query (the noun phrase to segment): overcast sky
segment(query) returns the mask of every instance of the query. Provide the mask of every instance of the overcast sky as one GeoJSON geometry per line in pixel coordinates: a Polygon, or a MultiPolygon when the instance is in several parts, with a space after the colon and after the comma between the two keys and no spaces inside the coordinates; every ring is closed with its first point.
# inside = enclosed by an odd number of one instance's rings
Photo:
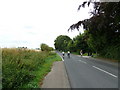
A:
{"type": "Polygon", "coordinates": [[[79,21],[90,17],[88,13],[90,9],[90,8],[81,9],[80,11],[77,11],[78,6],[85,0],[0,0],[0,47],[17,47],[24,46],[30,48],[39,48],[41,43],[45,43],[52,47],[54,47],[54,41],[58,35],[67,35],[72,38],[79,34],[79,32],[84,32],[83,31],[82,29],[78,32],[77,30],[76,30],[68,32],[67,29],[68,31],[69,26],[79,21]]]}

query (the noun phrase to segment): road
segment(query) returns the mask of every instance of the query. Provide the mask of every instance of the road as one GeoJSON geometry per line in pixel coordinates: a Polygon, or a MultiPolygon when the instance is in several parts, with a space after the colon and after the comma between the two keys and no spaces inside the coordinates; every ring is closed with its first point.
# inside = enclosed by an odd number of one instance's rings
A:
{"type": "MultiPolygon", "coordinates": [[[[65,54],[64,62],[68,76],[69,77],[69,81],[71,86],[71,88],[118,88],[118,68],[117,64],[115,64],[101,60],[97,60],[90,58],[86,58],[79,56],[75,55],[71,55],[71,56],[70,60],[65,54]]],[[[61,53],[57,53],[61,56],[63,55],[61,53]]]]}

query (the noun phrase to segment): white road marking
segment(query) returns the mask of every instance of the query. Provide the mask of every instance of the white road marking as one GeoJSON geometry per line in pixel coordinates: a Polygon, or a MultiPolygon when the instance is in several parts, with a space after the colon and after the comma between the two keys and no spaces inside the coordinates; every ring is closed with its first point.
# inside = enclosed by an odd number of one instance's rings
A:
{"type": "Polygon", "coordinates": [[[99,68],[95,66],[91,66],[97,69],[110,75],[116,78],[117,78],[117,76],[104,70],[99,68]]]}
{"type": "Polygon", "coordinates": [[[64,61],[63,57],[59,56],[63,59],[61,60],[64,61]]]}
{"type": "Polygon", "coordinates": [[[85,61],[79,60],[81,62],[87,64],[85,61]]]}
{"type": "Polygon", "coordinates": [[[64,61],[63,57],[62,60],[63,61],[64,61]]]}
{"type": "Polygon", "coordinates": [[[58,54],[62,59],[62,61],[64,61],[63,57],[58,54]]]}

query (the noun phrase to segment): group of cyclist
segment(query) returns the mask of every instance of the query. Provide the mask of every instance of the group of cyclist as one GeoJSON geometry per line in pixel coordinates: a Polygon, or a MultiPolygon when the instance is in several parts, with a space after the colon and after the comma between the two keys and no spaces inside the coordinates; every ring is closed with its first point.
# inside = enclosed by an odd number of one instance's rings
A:
{"type": "MultiPolygon", "coordinates": [[[[70,58],[70,51],[68,51],[67,54],[68,58],[70,58]]],[[[62,55],[62,56],[64,60],[65,53],[63,50],[62,55]]],[[[83,52],[81,49],[80,54],[82,57],[83,52]]]]}
{"type": "MultiPolygon", "coordinates": [[[[70,58],[70,51],[68,51],[67,54],[68,58],[70,58]]],[[[64,60],[65,52],[62,52],[62,56],[64,60]]]]}

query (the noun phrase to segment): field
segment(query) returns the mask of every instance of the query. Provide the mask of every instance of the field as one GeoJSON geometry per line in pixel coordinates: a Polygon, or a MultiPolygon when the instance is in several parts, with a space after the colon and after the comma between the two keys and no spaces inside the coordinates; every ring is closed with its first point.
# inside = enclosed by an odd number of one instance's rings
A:
{"type": "Polygon", "coordinates": [[[46,74],[50,71],[50,68],[53,62],[58,60],[62,60],[61,59],[56,53],[52,52],[45,52],[41,51],[39,52],[32,50],[27,50],[11,48],[12,49],[5,48],[3,49],[2,50],[2,87],[5,88],[24,88],[22,87],[27,88],[39,88],[39,84],[43,81],[42,80],[46,74]]]}

